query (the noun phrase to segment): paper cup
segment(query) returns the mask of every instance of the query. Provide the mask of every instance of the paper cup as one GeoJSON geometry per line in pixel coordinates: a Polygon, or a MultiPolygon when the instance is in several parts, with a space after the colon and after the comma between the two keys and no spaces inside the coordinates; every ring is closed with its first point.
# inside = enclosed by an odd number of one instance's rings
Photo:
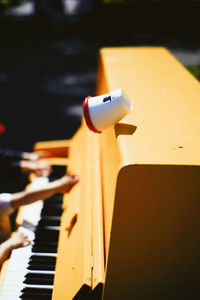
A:
{"type": "Polygon", "coordinates": [[[83,112],[86,123],[89,129],[97,133],[101,133],[105,129],[115,124],[125,116],[129,113],[132,108],[131,103],[124,91],[120,88],[109,93],[102,95],[93,97],[87,96],[83,103],[83,112]]]}

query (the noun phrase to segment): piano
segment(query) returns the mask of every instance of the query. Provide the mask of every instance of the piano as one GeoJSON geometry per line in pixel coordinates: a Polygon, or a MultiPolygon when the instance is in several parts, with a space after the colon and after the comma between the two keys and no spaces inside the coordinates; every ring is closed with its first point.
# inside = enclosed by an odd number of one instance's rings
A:
{"type": "Polygon", "coordinates": [[[199,258],[200,234],[199,210],[200,188],[200,144],[199,140],[200,124],[200,84],[175,58],[168,50],[161,47],[120,47],[118,48],[105,48],[100,51],[97,85],[97,94],[102,94],[120,87],[124,89],[133,103],[133,111],[119,123],[98,134],[89,131],[84,121],[71,140],[39,142],[35,144],[35,150],[47,149],[52,152],[52,156],[65,156],[64,164],[80,176],[80,181],[68,194],[64,195],[62,205],[58,196],[58,208],[61,204],[59,227],[53,220],[47,225],[54,233],[47,235],[40,228],[40,224],[46,225],[40,212],[33,234],[39,232],[39,239],[44,251],[42,256],[37,244],[20,249],[29,264],[41,266],[41,278],[39,272],[27,269],[27,261],[23,275],[18,275],[20,263],[16,260],[14,250],[4,271],[0,299],[27,299],[80,300],[141,299],[145,300],[192,299],[200,299],[199,278],[200,262],[199,258]],[[19,278],[16,288],[9,280],[19,278]],[[48,248],[44,243],[44,236],[51,236],[47,240],[48,248]],[[14,271],[9,272],[9,265],[13,265],[14,271]],[[36,247],[37,253],[34,257],[33,249],[36,247]],[[49,253],[50,248],[57,252],[49,253]],[[13,295],[13,290],[19,293],[13,295]]]}

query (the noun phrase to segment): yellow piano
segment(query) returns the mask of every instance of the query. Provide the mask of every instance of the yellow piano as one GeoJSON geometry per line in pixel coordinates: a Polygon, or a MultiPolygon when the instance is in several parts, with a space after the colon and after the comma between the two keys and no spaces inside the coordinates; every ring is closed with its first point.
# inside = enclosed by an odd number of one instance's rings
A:
{"type": "MultiPolygon", "coordinates": [[[[68,168],[80,175],[80,181],[69,194],[64,196],[58,245],[52,296],[43,299],[64,300],[123,300],[142,299],[140,300],[200,299],[199,279],[200,261],[199,257],[200,243],[200,143],[199,139],[200,125],[200,84],[166,49],[158,47],[125,47],[123,48],[105,48],[100,51],[99,67],[97,85],[97,94],[102,94],[118,88],[123,88],[133,103],[133,111],[114,127],[110,127],[100,134],[90,132],[83,121],[81,127],[70,141],[40,142],[35,145],[35,150],[47,149],[52,152],[52,156],[64,156],[62,163],[67,164],[68,168]]],[[[17,298],[2,298],[0,293],[0,299],[19,299],[17,298]]],[[[42,299],[32,295],[31,299],[42,299]]],[[[1,286],[5,284],[5,275],[1,286]]]]}

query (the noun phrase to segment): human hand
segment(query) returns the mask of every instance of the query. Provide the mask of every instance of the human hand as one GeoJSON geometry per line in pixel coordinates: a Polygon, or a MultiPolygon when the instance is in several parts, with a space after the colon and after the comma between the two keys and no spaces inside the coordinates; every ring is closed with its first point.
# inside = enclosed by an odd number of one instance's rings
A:
{"type": "Polygon", "coordinates": [[[50,152],[46,150],[39,150],[35,152],[32,153],[38,157],[38,159],[48,158],[52,157],[52,156],[51,152],[50,152]]]}
{"type": "Polygon", "coordinates": [[[60,193],[68,193],[72,188],[75,184],[79,182],[79,176],[77,175],[73,175],[69,174],[71,175],[66,175],[59,179],[51,183],[54,184],[55,184],[57,192],[60,193]]]}
{"type": "Polygon", "coordinates": [[[32,172],[36,174],[36,176],[42,176],[47,177],[51,173],[52,169],[50,165],[47,162],[43,161],[33,161],[23,160],[20,162],[20,166],[23,172],[24,171],[32,172]]]}
{"type": "Polygon", "coordinates": [[[24,160],[35,161],[39,160],[39,155],[37,153],[31,152],[23,152],[22,155],[22,159],[24,160]]]}
{"type": "Polygon", "coordinates": [[[29,239],[28,235],[22,232],[16,231],[18,232],[13,233],[11,237],[7,240],[7,243],[10,248],[11,249],[15,249],[21,247],[27,246],[27,245],[31,244],[32,241],[29,239]]]}
{"type": "Polygon", "coordinates": [[[45,150],[40,150],[42,151],[30,152],[23,152],[22,157],[22,159],[32,161],[36,161],[42,158],[47,158],[52,157],[51,153],[45,150]]]}

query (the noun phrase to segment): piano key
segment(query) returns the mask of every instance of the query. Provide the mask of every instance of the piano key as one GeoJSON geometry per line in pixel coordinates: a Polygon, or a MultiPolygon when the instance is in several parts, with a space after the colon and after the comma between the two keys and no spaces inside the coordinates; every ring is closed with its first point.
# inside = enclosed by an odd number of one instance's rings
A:
{"type": "Polygon", "coordinates": [[[31,262],[36,262],[51,263],[55,263],[56,261],[56,257],[52,256],[46,256],[36,255],[32,255],[29,260],[29,264],[31,262]]]}
{"type": "Polygon", "coordinates": [[[63,195],[61,194],[56,194],[50,197],[46,200],[45,199],[45,203],[47,203],[47,204],[53,201],[54,202],[60,204],[62,204],[63,199],[63,195]]]}
{"type": "Polygon", "coordinates": [[[53,225],[57,223],[60,224],[60,217],[58,216],[59,217],[55,216],[43,216],[42,219],[38,222],[38,226],[39,225],[49,226],[49,224],[53,226],[61,226],[59,225],[53,225]]]}
{"type": "Polygon", "coordinates": [[[56,261],[49,261],[37,260],[39,261],[35,260],[29,260],[28,265],[30,266],[35,264],[36,265],[42,265],[40,264],[48,266],[49,265],[55,265],[56,261]]]}
{"type": "MultiPolygon", "coordinates": [[[[24,224],[27,228],[34,229],[35,227],[38,223],[41,217],[41,211],[43,207],[43,202],[44,201],[40,200],[33,203],[27,205],[23,207],[23,226],[24,224]]],[[[49,180],[48,179],[47,177],[34,177],[30,185],[29,186],[29,190],[34,189],[37,187],[41,187],[47,184],[49,180]]]]}
{"type": "Polygon", "coordinates": [[[31,278],[48,278],[53,279],[54,278],[54,274],[44,274],[40,273],[42,274],[34,272],[29,272],[31,273],[27,273],[25,276],[26,279],[31,278]]]}
{"type": "Polygon", "coordinates": [[[42,210],[44,210],[48,208],[48,209],[52,209],[54,208],[58,209],[62,209],[62,203],[56,203],[58,202],[54,201],[54,198],[53,197],[51,201],[46,200],[48,201],[45,201],[44,205],[42,210]]]}
{"type": "Polygon", "coordinates": [[[64,165],[52,165],[52,171],[50,175],[49,176],[49,180],[51,181],[59,178],[65,175],[66,173],[67,167],[64,165]]]}
{"type": "Polygon", "coordinates": [[[41,216],[61,216],[62,213],[62,209],[47,209],[41,212],[41,216]]]}
{"type": "Polygon", "coordinates": [[[60,228],[60,226],[53,226],[49,225],[51,226],[38,225],[37,228],[36,232],[35,230],[35,235],[36,235],[40,233],[44,233],[46,237],[49,234],[53,235],[52,234],[58,235],[60,228]]]}
{"type": "Polygon", "coordinates": [[[39,247],[43,247],[47,246],[51,248],[52,247],[57,247],[57,241],[59,240],[55,240],[51,241],[50,239],[46,239],[46,240],[36,238],[35,241],[35,245],[36,247],[36,243],[37,241],[37,246],[39,247]]]}
{"type": "MultiPolygon", "coordinates": [[[[28,300],[26,299],[31,300],[51,300],[52,298],[52,296],[46,295],[38,296],[40,295],[34,296],[26,295],[22,295],[19,297],[23,300],[24,299],[28,300]]],[[[14,299],[13,297],[11,300],[14,299]]],[[[5,300],[7,300],[6,298],[5,300]]]]}
{"type": "Polygon", "coordinates": [[[57,247],[53,247],[49,249],[48,247],[42,247],[34,246],[32,251],[34,252],[47,253],[47,252],[50,253],[57,253],[57,247]]]}
{"type": "Polygon", "coordinates": [[[34,239],[34,246],[32,247],[38,247],[42,246],[41,247],[45,246],[45,245],[50,247],[53,246],[57,246],[58,240],[59,239],[55,239],[55,238],[51,240],[47,238],[43,239],[44,238],[38,238],[34,239]]]}
{"type": "Polygon", "coordinates": [[[44,217],[39,221],[38,225],[39,227],[42,226],[55,226],[59,227],[60,225],[60,217],[44,217]]]}
{"type": "MultiPolygon", "coordinates": [[[[32,257],[32,247],[30,244],[29,246],[13,250],[12,253],[11,258],[12,258],[9,262],[8,269],[9,267],[9,272],[6,274],[1,296],[0,297],[1,300],[5,300],[7,296],[11,297],[14,293],[15,297],[15,299],[19,299],[16,295],[20,295],[22,287],[21,283],[22,283],[28,271],[27,269],[27,265],[30,257],[32,257]],[[10,287],[14,285],[15,289],[14,290],[10,287]]],[[[55,271],[54,267],[54,271],[50,270],[45,266],[46,270],[39,270],[31,271],[39,274],[40,272],[43,274],[49,274],[49,273],[54,275],[55,271]]],[[[43,254],[39,253],[35,253],[33,258],[39,257],[37,258],[42,259],[43,254]]],[[[47,259],[53,255],[47,255],[47,253],[44,253],[44,259],[47,259]]],[[[54,259],[56,258],[56,254],[54,254],[52,258],[54,259]]]]}
{"type": "Polygon", "coordinates": [[[35,232],[35,236],[41,235],[44,236],[50,236],[54,237],[52,236],[58,237],[59,233],[59,228],[58,228],[54,226],[50,226],[46,227],[38,228],[35,232]]]}
{"type": "Polygon", "coordinates": [[[36,278],[28,278],[30,279],[25,279],[23,282],[23,283],[28,284],[33,284],[46,285],[44,284],[49,285],[53,285],[53,280],[46,278],[40,278],[42,279],[38,278],[40,279],[36,278]]]}
{"type": "Polygon", "coordinates": [[[55,270],[55,264],[50,264],[46,265],[42,264],[36,264],[32,263],[34,264],[29,264],[27,268],[29,270],[53,270],[51,271],[55,270]]]}
{"type": "Polygon", "coordinates": [[[51,296],[52,294],[52,288],[54,287],[50,288],[38,287],[36,288],[27,287],[23,288],[21,292],[21,296],[27,295],[32,296],[41,296],[39,297],[44,296],[42,297],[47,296],[51,296]]]}
{"type": "Polygon", "coordinates": [[[40,284],[53,285],[54,277],[54,275],[52,274],[41,274],[33,273],[29,273],[25,275],[25,281],[24,279],[23,283],[30,284],[40,284]]]}

